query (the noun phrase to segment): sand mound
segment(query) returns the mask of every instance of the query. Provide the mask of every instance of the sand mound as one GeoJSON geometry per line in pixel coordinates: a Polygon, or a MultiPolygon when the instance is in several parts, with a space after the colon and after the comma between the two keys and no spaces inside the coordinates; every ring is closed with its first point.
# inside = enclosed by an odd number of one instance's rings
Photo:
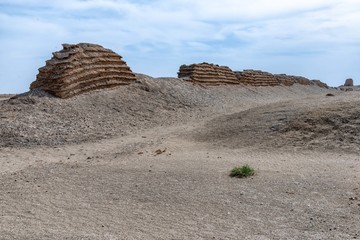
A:
{"type": "Polygon", "coordinates": [[[210,121],[196,131],[192,137],[199,141],[211,143],[232,148],[240,148],[245,146],[249,146],[259,148],[287,148],[291,149],[298,148],[305,149],[342,150],[357,152],[360,150],[360,123],[359,119],[360,115],[360,100],[351,100],[353,97],[339,96],[331,99],[327,97],[319,97],[312,99],[294,100],[275,104],[271,104],[236,113],[219,117],[210,121]]]}
{"type": "MultiPolygon", "coordinates": [[[[13,146],[56,145],[70,143],[79,143],[87,141],[94,141],[139,132],[143,130],[155,127],[177,124],[183,124],[191,120],[203,120],[273,102],[281,102],[291,99],[305,98],[311,96],[325,95],[325,89],[315,86],[309,86],[295,85],[291,87],[278,86],[272,87],[233,86],[229,85],[213,87],[205,87],[175,78],[161,78],[155,79],[145,75],[137,74],[137,81],[130,85],[104,90],[97,90],[67,99],[56,98],[42,90],[34,90],[0,102],[1,111],[0,116],[0,147],[13,146]]],[[[252,122],[256,116],[249,116],[248,121],[252,122]]]]}
{"type": "Polygon", "coordinates": [[[0,147],[9,146],[54,145],[69,143],[77,143],[85,141],[93,141],[119,135],[129,134],[139,129],[144,129],[160,125],[168,125],[172,123],[178,114],[182,114],[183,109],[190,109],[198,105],[204,105],[211,97],[204,89],[183,81],[167,79],[155,79],[138,74],[138,81],[130,85],[107,90],[99,90],[66,99],[59,99],[41,90],[34,90],[0,102],[0,120],[0,147]]]}
{"type": "Polygon", "coordinates": [[[352,152],[358,152],[360,148],[360,101],[357,100],[349,104],[340,103],[307,112],[299,113],[284,126],[279,130],[284,139],[291,139],[292,146],[300,146],[305,145],[310,148],[323,147],[327,149],[343,149],[352,152]]]}

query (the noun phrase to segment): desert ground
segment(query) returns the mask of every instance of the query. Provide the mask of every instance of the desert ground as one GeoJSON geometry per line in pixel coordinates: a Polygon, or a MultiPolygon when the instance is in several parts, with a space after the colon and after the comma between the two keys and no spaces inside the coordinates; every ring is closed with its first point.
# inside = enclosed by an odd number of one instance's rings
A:
{"type": "Polygon", "coordinates": [[[14,94],[0,94],[0,101],[9,99],[10,98],[16,95],[14,94]]]}
{"type": "Polygon", "coordinates": [[[251,240],[284,239],[360,239],[360,91],[347,92],[304,85],[267,87],[233,86],[204,87],[177,79],[155,78],[137,74],[137,82],[127,86],[87,93],[68,99],[59,99],[40,91],[33,91],[10,99],[6,96],[0,100],[0,239],[222,239],[247,239],[251,240]],[[248,178],[230,178],[229,173],[234,166],[248,164],[256,170],[255,175],[248,178]]]}

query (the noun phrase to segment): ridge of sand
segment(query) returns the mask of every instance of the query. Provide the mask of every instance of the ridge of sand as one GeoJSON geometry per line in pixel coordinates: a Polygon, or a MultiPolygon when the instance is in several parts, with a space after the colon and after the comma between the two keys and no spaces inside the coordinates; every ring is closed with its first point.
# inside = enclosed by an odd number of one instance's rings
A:
{"type": "Polygon", "coordinates": [[[205,88],[179,79],[163,78],[156,79],[143,75],[137,75],[138,79],[136,83],[106,91],[97,91],[81,95],[65,100],[52,97],[41,92],[31,92],[0,103],[1,110],[0,115],[0,147],[46,145],[54,146],[69,143],[80,143],[86,141],[95,141],[116,136],[129,134],[161,125],[166,126],[181,122],[185,122],[195,118],[200,118],[233,112],[233,109],[244,110],[254,106],[294,99],[306,98],[320,94],[324,95],[328,92],[335,91],[312,86],[295,85],[291,87],[278,86],[270,88],[265,87],[233,86],[222,86],[205,88]]]}

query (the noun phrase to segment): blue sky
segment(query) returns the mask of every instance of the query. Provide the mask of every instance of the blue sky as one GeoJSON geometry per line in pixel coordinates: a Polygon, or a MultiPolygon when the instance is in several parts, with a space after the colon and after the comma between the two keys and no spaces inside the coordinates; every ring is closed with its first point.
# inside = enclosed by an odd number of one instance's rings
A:
{"type": "Polygon", "coordinates": [[[39,0],[0,0],[0,93],[18,93],[27,91],[31,82],[35,80],[39,68],[45,65],[45,61],[51,58],[51,52],[62,50],[61,43],[87,42],[99,44],[120,54],[134,72],[144,73],[155,77],[164,76],[176,76],[180,65],[202,62],[207,62],[230,66],[234,70],[257,69],[274,73],[282,73],[305,76],[311,79],[319,79],[333,86],[341,85],[348,78],[353,78],[356,84],[360,84],[360,0],[298,0],[294,1],[264,0],[224,0],[220,1],[206,0],[39,0]]]}

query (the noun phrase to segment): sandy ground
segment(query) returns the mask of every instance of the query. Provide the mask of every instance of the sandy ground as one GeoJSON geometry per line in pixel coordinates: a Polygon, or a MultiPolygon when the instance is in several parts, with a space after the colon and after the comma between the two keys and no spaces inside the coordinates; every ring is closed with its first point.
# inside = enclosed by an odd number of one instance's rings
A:
{"type": "MultiPolygon", "coordinates": [[[[4,140],[0,153],[0,239],[260,239],[360,239],[360,154],[343,146],[359,139],[356,131],[358,122],[352,108],[342,106],[358,107],[359,93],[338,93],[332,98],[325,97],[327,90],[312,90],[297,86],[286,90],[277,88],[205,90],[208,97],[205,106],[200,99],[186,103],[189,107],[180,111],[162,110],[163,115],[158,118],[149,118],[157,124],[142,124],[135,121],[137,128],[122,134],[118,132],[110,137],[92,138],[87,142],[78,137],[75,142],[52,141],[57,144],[26,144],[16,141],[9,144],[4,140]],[[338,135],[323,135],[315,131],[313,136],[300,142],[301,128],[294,127],[294,121],[304,123],[309,118],[300,118],[306,114],[311,119],[319,119],[315,113],[328,109],[335,107],[338,119],[349,118],[347,123],[352,133],[336,128],[340,135],[345,135],[342,145],[338,143],[330,144],[338,135]],[[255,176],[246,179],[230,178],[228,173],[235,165],[249,164],[257,170],[255,176]],[[211,96],[213,92],[216,101],[209,103],[211,96]],[[278,141],[287,144],[274,144],[278,141]]],[[[10,125],[9,116],[3,113],[2,118],[10,126],[26,125],[26,121],[10,125]]],[[[11,105],[25,113],[27,106],[12,102],[11,105]]],[[[55,100],[37,100],[41,106],[55,100]]],[[[38,103],[33,103],[33,109],[38,109],[38,103]]]]}
{"type": "Polygon", "coordinates": [[[15,95],[11,94],[0,94],[0,101],[7,100],[11,97],[15,95]]]}

